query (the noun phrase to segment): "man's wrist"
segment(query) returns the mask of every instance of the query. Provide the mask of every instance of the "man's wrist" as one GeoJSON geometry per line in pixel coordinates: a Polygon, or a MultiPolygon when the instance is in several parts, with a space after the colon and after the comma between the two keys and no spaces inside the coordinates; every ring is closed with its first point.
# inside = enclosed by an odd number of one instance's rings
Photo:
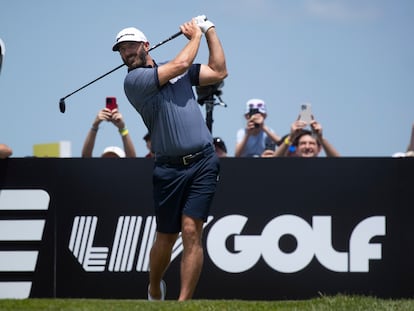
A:
{"type": "Polygon", "coordinates": [[[292,143],[289,136],[288,136],[284,139],[283,143],[288,146],[290,146],[292,143]]]}
{"type": "Polygon", "coordinates": [[[125,127],[121,129],[119,129],[119,133],[121,134],[121,136],[125,137],[124,136],[128,135],[129,132],[127,128],[125,127]]]}

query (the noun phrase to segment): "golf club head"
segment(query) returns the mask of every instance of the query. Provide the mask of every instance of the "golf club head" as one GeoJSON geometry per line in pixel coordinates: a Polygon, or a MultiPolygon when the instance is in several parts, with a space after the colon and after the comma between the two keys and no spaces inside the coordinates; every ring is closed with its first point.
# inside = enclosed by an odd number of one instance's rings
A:
{"type": "Polygon", "coordinates": [[[61,98],[59,102],[59,108],[61,113],[64,113],[66,108],[66,107],[65,103],[64,98],[61,98]]]}

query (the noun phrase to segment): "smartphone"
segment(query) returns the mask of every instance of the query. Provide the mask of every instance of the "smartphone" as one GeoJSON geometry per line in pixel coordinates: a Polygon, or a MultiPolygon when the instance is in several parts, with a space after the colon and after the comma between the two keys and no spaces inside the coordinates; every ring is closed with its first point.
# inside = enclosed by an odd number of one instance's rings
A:
{"type": "Polygon", "coordinates": [[[106,108],[112,111],[113,110],[118,108],[116,97],[106,97],[106,108]]]}
{"type": "Polygon", "coordinates": [[[314,119],[313,118],[311,107],[311,104],[307,103],[301,105],[301,109],[299,117],[299,120],[306,122],[309,126],[310,122],[314,119]]]}
{"type": "Polygon", "coordinates": [[[276,143],[269,139],[267,139],[265,143],[265,150],[270,150],[275,151],[276,145],[276,143]]]}
{"type": "Polygon", "coordinates": [[[250,118],[255,114],[260,113],[259,109],[257,108],[250,108],[249,112],[249,116],[250,118]]]}

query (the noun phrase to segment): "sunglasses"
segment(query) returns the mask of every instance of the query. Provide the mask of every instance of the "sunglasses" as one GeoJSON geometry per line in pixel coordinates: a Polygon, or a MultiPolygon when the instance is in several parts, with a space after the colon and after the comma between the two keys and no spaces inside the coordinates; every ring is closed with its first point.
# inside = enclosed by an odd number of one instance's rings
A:
{"type": "Polygon", "coordinates": [[[250,103],[249,106],[249,108],[263,108],[264,106],[264,104],[262,103],[250,103]]]}

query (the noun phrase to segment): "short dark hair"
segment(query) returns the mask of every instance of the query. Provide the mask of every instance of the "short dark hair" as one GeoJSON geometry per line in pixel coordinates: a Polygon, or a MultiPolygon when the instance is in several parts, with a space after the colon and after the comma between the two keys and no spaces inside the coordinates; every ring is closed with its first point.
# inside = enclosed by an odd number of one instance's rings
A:
{"type": "Polygon", "coordinates": [[[143,138],[143,140],[147,141],[146,142],[151,140],[150,135],[148,132],[143,138]]]}
{"type": "Polygon", "coordinates": [[[214,137],[213,140],[213,144],[217,147],[224,151],[226,153],[227,153],[227,149],[225,144],[223,140],[219,137],[214,137]]]}
{"type": "Polygon", "coordinates": [[[297,147],[300,139],[302,136],[309,135],[315,138],[315,139],[318,145],[320,145],[320,144],[319,140],[314,137],[313,132],[309,130],[305,129],[301,129],[299,133],[296,137],[292,143],[295,147],[297,147]]]}

